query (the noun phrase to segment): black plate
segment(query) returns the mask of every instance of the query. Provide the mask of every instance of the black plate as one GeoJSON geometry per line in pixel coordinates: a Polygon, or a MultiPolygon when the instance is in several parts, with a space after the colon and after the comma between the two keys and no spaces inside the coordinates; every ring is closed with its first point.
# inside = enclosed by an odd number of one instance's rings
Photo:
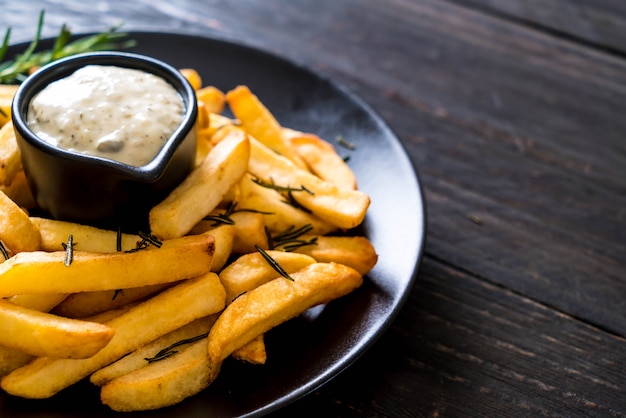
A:
{"type": "MultiPolygon", "coordinates": [[[[248,85],[284,126],[316,133],[332,142],[339,135],[357,146],[353,152],[339,148],[341,153],[350,156],[349,163],[357,175],[360,189],[371,195],[372,203],[364,223],[357,232],[367,235],[379,253],[379,262],[366,279],[364,285],[354,293],[320,308],[315,308],[268,333],[266,339],[268,362],[262,366],[245,365],[227,359],[216,382],[205,391],[173,407],[130,416],[163,417],[202,417],[261,416],[295,401],[328,381],[354,362],[383,332],[394,318],[411,290],[422,254],[424,242],[424,207],[420,184],[411,163],[399,141],[380,117],[352,93],[326,78],[282,58],[248,47],[224,41],[188,35],[133,32],[130,37],[139,41],[134,51],[161,59],[177,67],[191,67],[199,70],[204,82],[226,91],[240,84],[248,85]]],[[[47,400],[23,400],[0,393],[0,417],[40,418],[101,417],[117,415],[100,404],[98,390],[87,382],[82,382],[47,400]]],[[[10,47],[7,57],[25,48],[24,44],[10,47]]]]}

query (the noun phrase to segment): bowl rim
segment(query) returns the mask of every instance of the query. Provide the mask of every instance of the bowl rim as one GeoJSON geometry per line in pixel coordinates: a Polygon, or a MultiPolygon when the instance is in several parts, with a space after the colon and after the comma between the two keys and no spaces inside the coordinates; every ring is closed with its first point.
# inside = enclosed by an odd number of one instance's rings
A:
{"type": "Polygon", "coordinates": [[[148,183],[157,181],[163,174],[178,147],[195,128],[198,111],[198,107],[195,91],[189,82],[179,70],[161,60],[145,55],[130,52],[110,51],[98,51],[78,54],[59,59],[42,67],[28,77],[19,86],[14,96],[11,109],[14,128],[25,142],[52,156],[72,162],[84,164],[89,163],[115,172],[120,176],[148,183]],[[146,71],[162,78],[171,85],[181,95],[185,109],[181,122],[151,161],[141,166],[136,166],[110,159],[63,149],[40,138],[28,127],[26,120],[29,104],[34,95],[51,83],[71,74],[80,68],[91,65],[108,65],[146,71]]]}

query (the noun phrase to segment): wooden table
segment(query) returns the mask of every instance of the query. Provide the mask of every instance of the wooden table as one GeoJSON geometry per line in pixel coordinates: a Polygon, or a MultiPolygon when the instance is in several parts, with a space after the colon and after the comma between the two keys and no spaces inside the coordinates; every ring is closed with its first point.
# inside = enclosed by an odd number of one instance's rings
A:
{"type": "Polygon", "coordinates": [[[224,38],[274,52],[323,73],[352,89],[384,117],[406,148],[420,176],[427,206],[427,237],[424,257],[411,295],[390,328],[357,363],[312,394],[280,411],[276,416],[492,416],[626,416],[626,50],[626,2],[591,0],[438,0],[198,1],[192,0],[82,1],[5,1],[0,7],[0,30],[12,25],[15,42],[32,38],[39,9],[47,9],[44,35],[54,36],[64,21],[76,32],[101,30],[125,20],[125,29],[190,33],[224,38]]]}

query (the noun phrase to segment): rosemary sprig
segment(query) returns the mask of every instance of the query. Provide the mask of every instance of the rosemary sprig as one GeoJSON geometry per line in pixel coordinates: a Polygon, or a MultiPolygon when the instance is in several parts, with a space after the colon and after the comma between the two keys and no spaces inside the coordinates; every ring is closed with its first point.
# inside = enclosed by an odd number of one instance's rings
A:
{"type": "Polygon", "coordinates": [[[252,180],[255,183],[263,187],[272,189],[281,192],[298,192],[303,191],[313,196],[315,193],[307,188],[303,185],[297,188],[290,186],[281,186],[274,183],[273,179],[270,178],[270,181],[268,182],[258,178],[259,177],[253,177],[252,180]]]}
{"type": "Polygon", "coordinates": [[[10,257],[7,250],[2,241],[0,241],[0,252],[6,261],[7,260],[10,258],[10,257]]]}
{"type": "Polygon", "coordinates": [[[145,249],[150,245],[152,245],[158,248],[162,247],[162,242],[158,238],[152,234],[141,231],[139,231],[138,234],[142,239],[136,243],[136,247],[125,252],[134,252],[145,249]]]}
{"type": "Polygon", "coordinates": [[[237,209],[238,202],[234,201],[229,204],[229,205],[224,212],[216,215],[210,215],[205,217],[204,220],[213,221],[212,226],[216,226],[222,224],[230,225],[234,225],[235,221],[231,217],[232,214],[239,212],[247,212],[258,213],[267,215],[274,214],[271,212],[266,212],[253,209],[237,209]]]}
{"type": "Polygon", "coordinates": [[[312,224],[308,224],[296,229],[293,225],[284,231],[273,236],[267,228],[265,230],[270,249],[280,249],[288,252],[293,251],[303,246],[310,245],[317,245],[317,237],[314,237],[308,240],[302,239],[300,237],[313,229],[312,224]]]}
{"type": "Polygon", "coordinates": [[[256,250],[260,253],[270,266],[278,273],[283,277],[291,281],[295,281],[283,268],[279,263],[275,260],[264,250],[259,246],[255,245],[256,250]]]}
{"type": "MultiPolygon", "coordinates": [[[[52,49],[39,52],[35,52],[41,38],[45,12],[42,10],[39,15],[37,30],[35,36],[24,53],[17,55],[14,59],[0,63],[0,83],[7,84],[18,84],[25,80],[31,70],[49,63],[61,58],[85,52],[90,52],[106,50],[116,50],[129,48],[137,44],[132,40],[122,40],[127,37],[127,33],[118,32],[122,24],[112,27],[107,31],[82,37],[70,42],[72,34],[65,24],[62,27],[59,34],[56,38],[52,49]]],[[[0,51],[0,61],[4,60],[9,44],[11,32],[10,26],[5,33],[0,51]]]]}
{"type": "Polygon", "coordinates": [[[69,234],[67,243],[62,243],[62,246],[66,252],[64,263],[65,266],[68,267],[70,266],[73,260],[73,252],[74,248],[73,235],[69,234]]]}
{"type": "Polygon", "coordinates": [[[206,337],[209,333],[205,333],[197,336],[179,341],[165,348],[160,351],[153,357],[149,357],[143,358],[149,363],[162,360],[167,358],[177,353],[179,351],[173,349],[182,345],[189,344],[193,343],[202,339],[206,337]]]}
{"type": "Polygon", "coordinates": [[[346,140],[343,136],[340,135],[336,137],[336,139],[337,143],[343,147],[349,150],[354,150],[356,149],[356,145],[346,140]]]}

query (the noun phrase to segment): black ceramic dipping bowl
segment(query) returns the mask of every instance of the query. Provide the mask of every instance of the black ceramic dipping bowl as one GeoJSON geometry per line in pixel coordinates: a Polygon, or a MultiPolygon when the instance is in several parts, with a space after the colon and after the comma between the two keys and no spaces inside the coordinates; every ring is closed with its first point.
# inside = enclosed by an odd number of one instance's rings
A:
{"type": "Polygon", "coordinates": [[[192,169],[195,161],[197,103],[194,90],[178,70],[158,60],[141,55],[119,52],[97,52],[72,56],[52,63],[43,67],[24,81],[15,94],[12,106],[12,115],[16,137],[28,183],[40,209],[51,218],[113,228],[121,227],[125,230],[146,228],[149,209],[168,194],[192,169]],[[29,128],[26,122],[29,104],[34,95],[52,82],[65,77],[85,65],[109,65],[141,70],[154,74],[169,82],[182,97],[185,109],[181,123],[153,160],[143,166],[134,166],[111,160],[65,150],[38,138],[29,128]]]}

